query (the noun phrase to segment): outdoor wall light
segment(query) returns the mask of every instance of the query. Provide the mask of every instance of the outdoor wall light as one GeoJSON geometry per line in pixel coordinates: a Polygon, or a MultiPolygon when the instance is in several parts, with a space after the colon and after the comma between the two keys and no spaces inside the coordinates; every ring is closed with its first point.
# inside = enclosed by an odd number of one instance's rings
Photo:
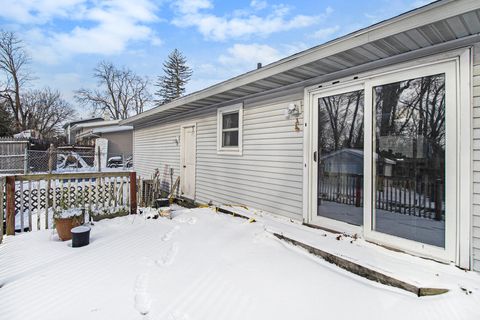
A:
{"type": "Polygon", "coordinates": [[[175,145],[178,146],[180,141],[180,137],[179,136],[175,136],[174,141],[175,145]]]}
{"type": "Polygon", "coordinates": [[[301,115],[300,106],[294,103],[290,103],[285,111],[285,115],[287,118],[294,117],[298,118],[301,115]]]}
{"type": "Polygon", "coordinates": [[[298,105],[294,103],[290,103],[285,111],[285,115],[287,119],[294,118],[296,119],[294,129],[296,132],[300,131],[299,121],[298,118],[299,118],[301,114],[300,105],[298,105]]]}

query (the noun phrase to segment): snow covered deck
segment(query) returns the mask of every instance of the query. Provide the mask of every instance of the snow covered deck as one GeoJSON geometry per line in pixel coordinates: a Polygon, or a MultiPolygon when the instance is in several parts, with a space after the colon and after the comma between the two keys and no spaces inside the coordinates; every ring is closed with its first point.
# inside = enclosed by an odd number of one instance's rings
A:
{"type": "Polygon", "coordinates": [[[466,272],[453,265],[445,264],[399,252],[390,250],[375,244],[370,243],[360,238],[355,238],[305,226],[281,217],[276,217],[258,210],[241,207],[223,206],[222,209],[249,218],[253,218],[265,226],[265,230],[273,235],[280,235],[285,238],[306,246],[319,249],[324,252],[369,269],[420,288],[440,288],[455,291],[462,288],[480,287],[480,274],[473,272],[466,272]]]}
{"type": "Polygon", "coordinates": [[[173,220],[161,219],[146,219],[144,215],[130,216],[97,222],[92,228],[90,246],[72,249],[69,242],[59,242],[51,230],[28,233],[6,238],[4,244],[0,245],[0,317],[7,319],[205,319],[365,319],[475,319],[480,317],[480,276],[453,267],[389,251],[362,241],[349,238],[336,240],[336,235],[313,229],[241,208],[234,208],[244,214],[255,216],[256,223],[222,214],[218,214],[209,208],[187,209],[175,207],[173,220]],[[321,244],[334,252],[365,263],[384,267],[386,272],[397,272],[407,280],[436,285],[449,286],[450,292],[442,295],[420,298],[408,292],[373,282],[343,270],[272,236],[273,231],[321,244]]]}

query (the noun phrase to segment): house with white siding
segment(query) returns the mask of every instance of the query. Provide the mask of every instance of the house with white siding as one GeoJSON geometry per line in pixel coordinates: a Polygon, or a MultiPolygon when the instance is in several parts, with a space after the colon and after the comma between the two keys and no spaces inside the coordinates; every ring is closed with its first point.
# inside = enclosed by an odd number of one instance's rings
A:
{"type": "Polygon", "coordinates": [[[134,126],[133,141],[134,165],[139,175],[148,178],[158,169],[179,176],[181,197],[200,203],[245,205],[314,226],[360,236],[369,241],[427,258],[453,263],[462,268],[480,271],[480,0],[442,0],[357,31],[188,95],[125,120],[121,124],[134,126]],[[334,155],[341,155],[343,150],[364,158],[341,156],[342,168],[364,165],[361,170],[332,170],[334,155]]]}

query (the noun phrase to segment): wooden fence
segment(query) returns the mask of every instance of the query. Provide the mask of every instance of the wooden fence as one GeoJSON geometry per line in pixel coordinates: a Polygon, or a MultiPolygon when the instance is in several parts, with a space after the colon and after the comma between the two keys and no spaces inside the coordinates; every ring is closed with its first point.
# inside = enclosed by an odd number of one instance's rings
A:
{"type": "MultiPolygon", "coordinates": [[[[444,182],[440,180],[432,181],[416,181],[415,179],[405,178],[376,177],[375,204],[376,209],[403,214],[417,216],[431,219],[440,220],[444,219],[445,210],[444,205],[445,196],[444,191],[444,182]]],[[[333,174],[329,173],[319,177],[319,183],[318,187],[319,197],[319,201],[330,201],[343,204],[352,205],[359,207],[363,206],[363,176],[350,174],[333,174]]]]}
{"type": "MultiPolygon", "coordinates": [[[[75,207],[79,208],[100,210],[120,206],[129,208],[131,214],[135,214],[137,210],[137,181],[135,172],[87,172],[85,173],[45,174],[15,175],[3,178],[5,187],[0,189],[5,195],[0,197],[5,203],[6,234],[14,235],[16,229],[22,232],[26,230],[33,231],[36,224],[36,230],[40,229],[41,224],[47,229],[52,227],[52,215],[56,210],[75,207]],[[17,227],[15,222],[16,218],[21,221],[17,221],[17,227]],[[33,221],[35,215],[36,221],[33,221]]],[[[4,208],[3,202],[0,207],[4,208]]],[[[3,209],[2,215],[3,222],[3,209]]]]}
{"type": "Polygon", "coordinates": [[[27,169],[27,156],[29,141],[25,139],[7,138],[0,138],[0,172],[8,174],[25,173],[27,169]]]}

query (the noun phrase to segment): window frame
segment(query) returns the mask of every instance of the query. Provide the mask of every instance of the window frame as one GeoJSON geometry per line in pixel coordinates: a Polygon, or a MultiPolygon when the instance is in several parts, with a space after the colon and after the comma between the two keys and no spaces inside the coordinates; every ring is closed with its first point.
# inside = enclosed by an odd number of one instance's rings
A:
{"type": "MultiPolygon", "coordinates": [[[[217,109],[217,153],[225,155],[242,155],[243,151],[243,138],[242,140],[243,132],[243,103],[239,103],[237,104],[228,106],[217,109]],[[223,115],[234,113],[238,113],[238,146],[223,146],[223,131],[224,133],[223,124],[223,115]]],[[[226,129],[231,132],[236,130],[226,129]]]]}

